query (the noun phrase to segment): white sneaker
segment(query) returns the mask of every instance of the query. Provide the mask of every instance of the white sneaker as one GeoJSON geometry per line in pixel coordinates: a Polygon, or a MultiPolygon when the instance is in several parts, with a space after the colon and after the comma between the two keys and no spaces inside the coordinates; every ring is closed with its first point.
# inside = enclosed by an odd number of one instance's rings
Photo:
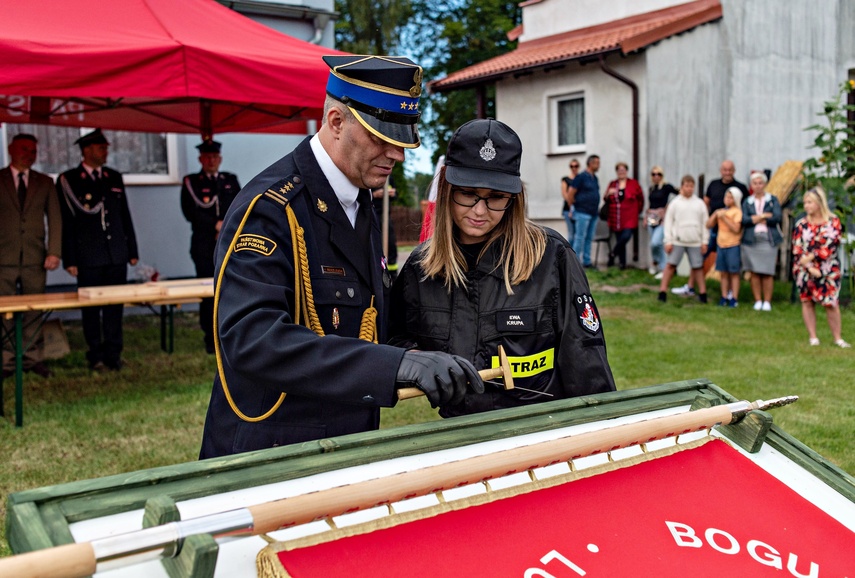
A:
{"type": "Polygon", "coordinates": [[[656,274],[657,273],[657,269],[653,266],[650,266],[648,269],[648,273],[652,275],[656,274]]]}
{"type": "Polygon", "coordinates": [[[809,345],[812,346],[819,346],[820,344],[820,340],[817,338],[810,338],[809,341],[809,345]]]}
{"type": "Polygon", "coordinates": [[[663,276],[663,272],[661,270],[654,275],[654,279],[657,280],[661,280],[663,276]]]}
{"type": "Polygon", "coordinates": [[[768,301],[764,301],[763,303],[762,301],[762,311],[771,311],[772,309],[771,305],[768,301]]]}
{"type": "Polygon", "coordinates": [[[683,286],[671,289],[671,293],[676,295],[685,296],[693,296],[695,293],[694,289],[685,284],[683,286]]]}
{"type": "Polygon", "coordinates": [[[840,339],[834,342],[838,347],[843,348],[851,348],[851,345],[843,340],[844,339],[840,339]]]}
{"type": "Polygon", "coordinates": [[[760,311],[762,308],[762,302],[760,301],[755,301],[753,308],[756,311],[760,311]]]}

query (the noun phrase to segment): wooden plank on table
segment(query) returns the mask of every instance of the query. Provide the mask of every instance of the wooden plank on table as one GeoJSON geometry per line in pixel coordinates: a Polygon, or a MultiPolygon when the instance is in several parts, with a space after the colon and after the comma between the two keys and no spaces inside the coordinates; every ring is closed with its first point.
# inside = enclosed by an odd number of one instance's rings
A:
{"type": "Polygon", "coordinates": [[[165,281],[149,282],[148,285],[156,285],[165,288],[196,286],[200,286],[213,285],[213,278],[190,278],[188,279],[166,280],[165,281]]]}
{"type": "Polygon", "coordinates": [[[161,295],[161,288],[155,285],[143,284],[129,284],[127,285],[84,287],[78,289],[78,295],[83,299],[108,298],[121,297],[132,298],[145,297],[150,296],[155,297],[161,295]]]}

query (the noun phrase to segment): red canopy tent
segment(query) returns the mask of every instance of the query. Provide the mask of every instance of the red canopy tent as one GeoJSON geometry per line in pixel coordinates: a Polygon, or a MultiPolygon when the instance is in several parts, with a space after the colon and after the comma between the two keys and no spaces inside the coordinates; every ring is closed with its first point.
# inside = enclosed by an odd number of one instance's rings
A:
{"type": "Polygon", "coordinates": [[[255,22],[211,0],[78,0],[58,2],[54,0],[0,0],[0,121],[157,132],[201,133],[205,137],[217,132],[306,132],[305,120],[320,119],[328,70],[320,56],[340,52],[298,40],[255,22]]]}

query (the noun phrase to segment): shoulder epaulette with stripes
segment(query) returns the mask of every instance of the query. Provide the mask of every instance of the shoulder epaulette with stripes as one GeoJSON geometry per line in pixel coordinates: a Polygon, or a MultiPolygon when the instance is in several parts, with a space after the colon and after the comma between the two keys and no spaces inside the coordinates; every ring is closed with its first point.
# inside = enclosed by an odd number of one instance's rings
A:
{"type": "Polygon", "coordinates": [[[285,207],[303,188],[303,181],[301,175],[293,174],[277,182],[267,189],[263,194],[264,197],[285,207]]]}

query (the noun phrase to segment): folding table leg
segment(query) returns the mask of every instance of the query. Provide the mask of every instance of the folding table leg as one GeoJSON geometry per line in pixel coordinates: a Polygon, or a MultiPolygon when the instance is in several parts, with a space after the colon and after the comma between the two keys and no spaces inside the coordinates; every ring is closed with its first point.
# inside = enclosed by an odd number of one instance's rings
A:
{"type": "Polygon", "coordinates": [[[16,427],[23,427],[23,312],[17,312],[14,314],[15,326],[15,375],[16,387],[15,391],[16,413],[16,427]]]}
{"type": "Polygon", "coordinates": [[[162,351],[172,354],[174,350],[174,305],[161,305],[160,309],[161,325],[161,347],[162,351]]]}

